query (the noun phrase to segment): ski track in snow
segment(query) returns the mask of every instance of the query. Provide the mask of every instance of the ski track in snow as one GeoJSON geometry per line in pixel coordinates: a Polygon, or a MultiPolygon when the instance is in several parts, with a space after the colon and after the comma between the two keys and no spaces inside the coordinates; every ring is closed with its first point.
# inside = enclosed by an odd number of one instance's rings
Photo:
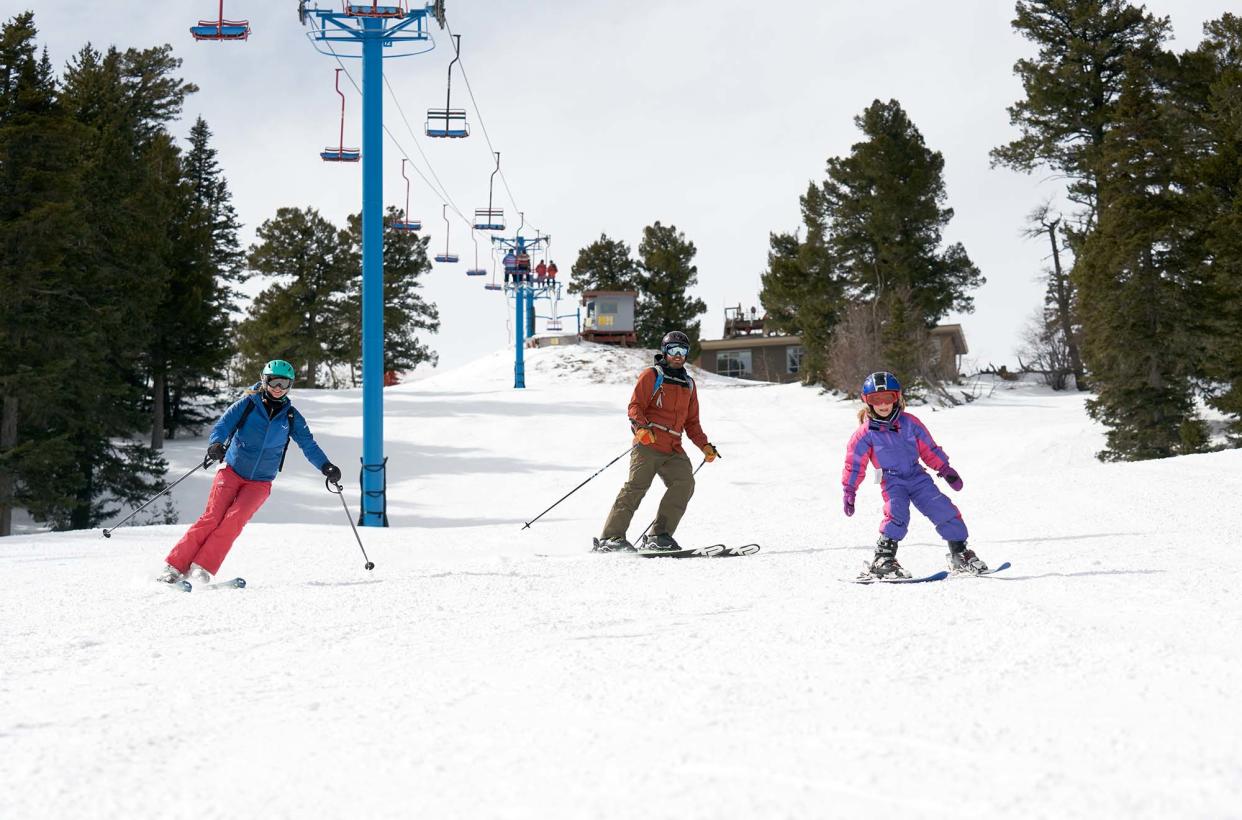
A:
{"type": "MultiPolygon", "coordinates": [[[[739,559],[646,560],[585,554],[625,476],[623,459],[525,532],[521,525],[629,445],[624,406],[644,353],[586,346],[528,350],[527,391],[512,391],[511,352],[501,351],[470,366],[385,391],[390,529],[360,531],[377,569],[368,574],[338,502],[294,447],[272,496],[231,552],[220,577],[246,576],[248,589],[180,595],[145,580],[203,506],[211,476],[197,473],[175,492],[182,525],[123,528],[107,541],[96,532],[21,535],[0,540],[0,817],[433,817],[437,818],[1236,817],[1242,793],[1242,617],[1236,594],[1242,560],[1225,535],[1242,526],[1242,451],[1132,464],[1097,463],[1103,433],[1083,413],[1083,397],[1005,383],[973,404],[951,409],[915,408],[964,477],[966,490],[954,495],[984,560],[1015,564],[997,577],[891,587],[844,584],[870,555],[883,503],[869,476],[851,520],[840,514],[840,472],[856,406],[799,386],[756,386],[714,376],[701,379],[703,426],[724,457],[705,468],[678,537],[685,544],[762,542],[763,553],[739,559]]],[[[358,464],[360,391],[294,393],[323,448],[337,464],[358,464]]],[[[929,523],[916,516],[898,557],[916,574],[941,568],[945,550],[929,523]]],[[[170,442],[171,477],[194,465],[206,440],[170,442]]],[[[633,538],[650,519],[660,495],[653,489],[630,529],[633,538]]]]}

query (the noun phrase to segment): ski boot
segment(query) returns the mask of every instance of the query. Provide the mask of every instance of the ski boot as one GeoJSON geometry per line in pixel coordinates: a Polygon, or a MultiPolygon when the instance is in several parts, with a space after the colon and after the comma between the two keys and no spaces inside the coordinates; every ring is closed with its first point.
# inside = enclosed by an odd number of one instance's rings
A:
{"type": "Polygon", "coordinates": [[[955,574],[978,574],[987,572],[989,568],[982,560],[978,558],[974,551],[968,548],[966,541],[948,541],[949,551],[947,557],[950,570],[955,574]]]}
{"type": "Polygon", "coordinates": [[[593,539],[593,544],[592,551],[601,553],[616,552],[634,552],[635,548],[629,541],[623,537],[603,538],[597,538],[593,539]]]}
{"type": "Polygon", "coordinates": [[[167,563],[164,568],[156,578],[156,581],[167,584],[176,584],[182,581],[185,576],[181,571],[167,563]]]}
{"type": "Polygon", "coordinates": [[[192,563],[186,577],[187,580],[196,585],[206,585],[211,583],[213,575],[199,565],[192,563]]]}
{"type": "Polygon", "coordinates": [[[910,578],[911,574],[902,567],[896,560],[896,554],[899,542],[885,536],[881,536],[876,545],[874,558],[869,568],[869,574],[880,579],[910,578]]]}
{"type": "Polygon", "coordinates": [[[644,536],[640,543],[639,549],[648,551],[671,552],[681,550],[680,546],[670,534],[665,533],[649,536],[644,536]]]}

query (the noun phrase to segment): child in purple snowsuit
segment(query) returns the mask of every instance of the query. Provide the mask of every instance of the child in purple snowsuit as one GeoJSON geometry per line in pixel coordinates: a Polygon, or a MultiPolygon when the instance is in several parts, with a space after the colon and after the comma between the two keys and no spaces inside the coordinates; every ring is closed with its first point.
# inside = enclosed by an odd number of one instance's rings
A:
{"type": "Polygon", "coordinates": [[[867,406],[859,412],[860,425],[848,443],[842,480],[844,495],[844,512],[848,517],[854,514],[856,491],[864,479],[868,461],[882,473],[881,490],[885,501],[884,516],[870,573],[878,577],[909,578],[910,574],[898,563],[895,556],[900,541],[908,532],[910,503],[933,523],[937,531],[949,544],[949,567],[956,572],[984,572],[988,567],[967,546],[968,531],[958,509],[937,487],[922,466],[920,460],[935,471],[955,491],[962,490],[963,482],[924,424],[912,414],[906,412],[899,382],[892,373],[879,372],[869,375],[863,384],[862,397],[867,406]]]}

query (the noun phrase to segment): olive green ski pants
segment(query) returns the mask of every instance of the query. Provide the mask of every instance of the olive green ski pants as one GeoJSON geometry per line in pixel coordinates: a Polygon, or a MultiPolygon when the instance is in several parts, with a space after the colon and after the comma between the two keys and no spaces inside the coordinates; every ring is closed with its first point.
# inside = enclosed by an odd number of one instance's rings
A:
{"type": "Polygon", "coordinates": [[[690,459],[685,453],[664,453],[639,445],[631,453],[628,479],[621,489],[605,523],[602,538],[624,538],[632,518],[656,476],[660,477],[667,488],[659,506],[651,534],[673,534],[685,512],[694,490],[695,482],[690,459]]]}

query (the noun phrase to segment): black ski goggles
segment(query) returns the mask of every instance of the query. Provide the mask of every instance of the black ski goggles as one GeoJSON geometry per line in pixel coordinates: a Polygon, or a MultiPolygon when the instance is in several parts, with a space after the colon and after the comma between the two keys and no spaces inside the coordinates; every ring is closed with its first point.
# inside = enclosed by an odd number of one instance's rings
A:
{"type": "Polygon", "coordinates": [[[270,376],[265,378],[264,383],[268,387],[287,391],[292,387],[292,379],[281,377],[270,376]]]}
{"type": "Polygon", "coordinates": [[[668,345],[663,350],[664,354],[669,357],[686,357],[689,352],[689,348],[681,345],[668,345]]]}

